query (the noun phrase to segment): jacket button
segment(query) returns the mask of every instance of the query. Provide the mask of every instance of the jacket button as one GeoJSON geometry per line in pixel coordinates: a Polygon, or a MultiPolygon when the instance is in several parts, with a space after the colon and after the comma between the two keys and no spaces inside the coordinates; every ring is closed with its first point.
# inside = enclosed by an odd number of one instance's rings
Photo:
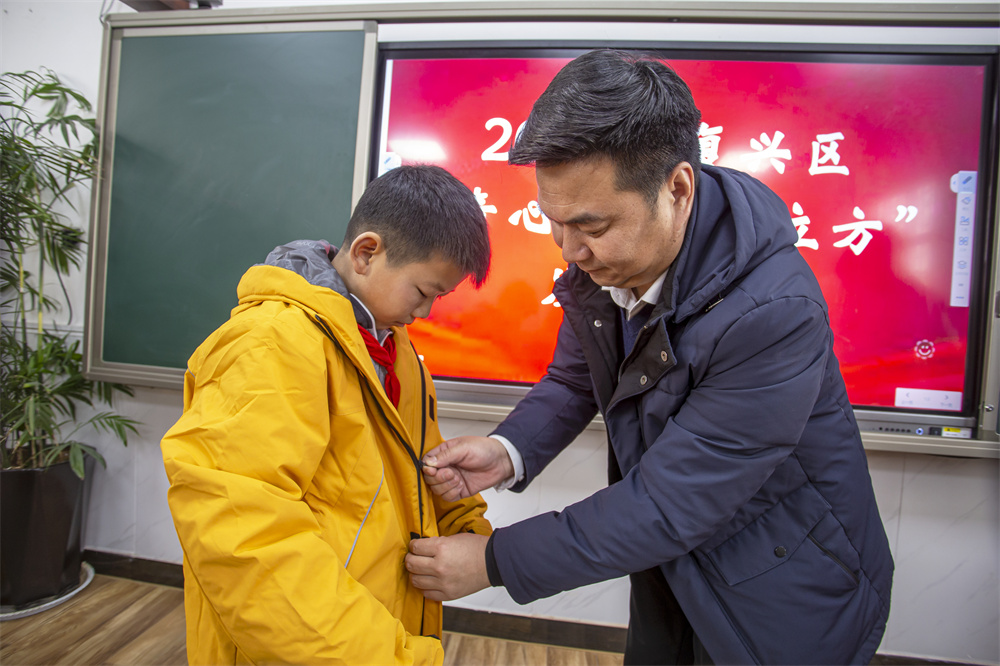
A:
{"type": "Polygon", "coordinates": [[[641,385],[645,385],[646,384],[648,380],[647,376],[644,375],[640,377],[640,381],[639,379],[641,385]]]}
{"type": "Polygon", "coordinates": [[[595,327],[600,328],[602,325],[602,321],[599,319],[598,319],[594,321],[594,325],[595,327]]]}
{"type": "Polygon", "coordinates": [[[786,548],[782,546],[778,546],[774,550],[775,555],[780,558],[785,557],[787,553],[786,548]]]}
{"type": "Polygon", "coordinates": [[[660,357],[663,362],[667,362],[669,358],[668,353],[665,351],[661,351],[660,357]]]}

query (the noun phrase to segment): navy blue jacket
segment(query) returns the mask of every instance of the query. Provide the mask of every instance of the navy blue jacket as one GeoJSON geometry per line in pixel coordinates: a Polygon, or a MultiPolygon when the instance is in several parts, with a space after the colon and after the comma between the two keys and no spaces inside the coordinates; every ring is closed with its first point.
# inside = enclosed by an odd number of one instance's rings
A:
{"type": "Polygon", "coordinates": [[[797,236],[784,203],[760,182],[741,172],[705,166],[700,177],[683,247],[665,282],[663,294],[629,356],[623,360],[620,315],[610,296],[574,265],[562,275],[554,291],[565,313],[549,371],[494,432],[508,438],[524,456],[526,477],[514,490],[521,489],[582,431],[598,410],[603,414],[616,468],[609,471],[613,484],[578,503],[495,531],[491,548],[508,594],[520,603],[659,565],[700,640],[716,663],[868,664],[880,642],[888,615],[893,564],[872,488],[865,454],[834,351],[826,305],[816,279],[794,246],[797,236]]]}

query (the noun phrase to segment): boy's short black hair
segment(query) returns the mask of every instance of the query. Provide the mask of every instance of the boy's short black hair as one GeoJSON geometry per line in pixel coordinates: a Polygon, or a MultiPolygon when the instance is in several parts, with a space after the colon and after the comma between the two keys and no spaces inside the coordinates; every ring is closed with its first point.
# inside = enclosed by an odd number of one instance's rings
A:
{"type": "Polygon", "coordinates": [[[443,168],[429,165],[408,165],[395,168],[372,181],[359,199],[348,225],[343,246],[348,247],[358,235],[367,231],[378,233],[385,244],[387,260],[394,265],[429,260],[435,254],[452,262],[468,275],[477,289],[483,284],[488,274],[491,255],[487,224],[484,214],[473,193],[455,177],[443,168]]]}
{"type": "Polygon", "coordinates": [[[606,49],[588,52],[568,63],[555,77],[535,103],[523,129],[509,153],[509,164],[549,166],[595,157],[609,157],[615,166],[616,188],[640,193],[651,207],[655,205],[661,188],[675,167],[682,161],[689,161],[696,176],[700,170],[700,145],[698,137],[701,115],[685,82],[653,54],[606,49]]]}

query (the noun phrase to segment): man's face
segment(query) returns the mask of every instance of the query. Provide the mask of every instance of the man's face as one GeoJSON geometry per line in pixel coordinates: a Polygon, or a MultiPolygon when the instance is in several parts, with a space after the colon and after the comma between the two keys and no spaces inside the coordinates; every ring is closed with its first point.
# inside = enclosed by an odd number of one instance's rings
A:
{"type": "Polygon", "coordinates": [[[370,310],[375,319],[377,329],[408,325],[418,318],[427,318],[436,299],[454,290],[466,276],[456,264],[435,255],[430,260],[393,265],[387,262],[385,252],[379,252],[370,258],[370,270],[359,286],[357,295],[370,310]]]}
{"type": "Polygon", "coordinates": [[[614,163],[606,157],[569,162],[556,166],[536,167],[539,207],[552,223],[552,235],[566,262],[575,263],[599,285],[634,289],[639,297],[674,261],[682,244],[693,197],[693,173],[686,161],[679,164],[661,190],[657,202],[652,209],[640,193],[615,189],[614,163]]]}

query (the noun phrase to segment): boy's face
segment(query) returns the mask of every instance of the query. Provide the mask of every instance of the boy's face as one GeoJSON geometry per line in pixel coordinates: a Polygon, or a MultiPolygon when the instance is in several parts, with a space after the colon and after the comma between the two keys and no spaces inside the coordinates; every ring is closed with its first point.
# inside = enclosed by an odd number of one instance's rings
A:
{"type": "Polygon", "coordinates": [[[379,242],[379,249],[357,258],[364,261],[354,261],[356,267],[361,267],[352,291],[369,309],[375,319],[377,329],[408,325],[416,319],[428,317],[436,299],[453,291],[465,278],[466,274],[452,262],[434,254],[429,260],[392,265],[387,261],[384,249],[379,242]]]}

